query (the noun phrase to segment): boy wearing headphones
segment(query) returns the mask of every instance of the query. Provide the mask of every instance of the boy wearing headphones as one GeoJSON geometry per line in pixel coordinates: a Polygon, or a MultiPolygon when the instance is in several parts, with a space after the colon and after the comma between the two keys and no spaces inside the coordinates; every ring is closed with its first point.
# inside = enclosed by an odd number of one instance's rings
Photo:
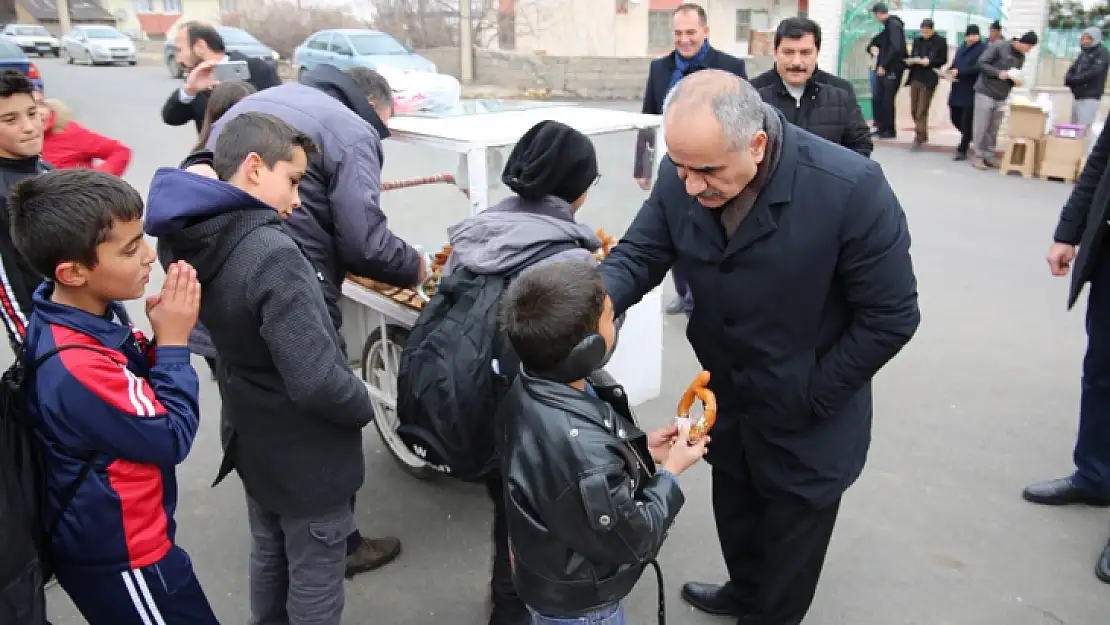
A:
{"type": "Polygon", "coordinates": [[[645,434],[637,426],[622,388],[600,370],[613,347],[616,334],[612,306],[597,266],[576,259],[536,265],[516,278],[503,295],[501,323],[523,367],[496,416],[503,446],[501,455],[515,588],[531,612],[534,625],[558,625],[587,618],[613,625],[625,625],[622,601],[635,585],[646,565],[653,561],[684,500],[676,477],[703,458],[709,437],[689,445],[687,431],[674,424],[645,434]]]}

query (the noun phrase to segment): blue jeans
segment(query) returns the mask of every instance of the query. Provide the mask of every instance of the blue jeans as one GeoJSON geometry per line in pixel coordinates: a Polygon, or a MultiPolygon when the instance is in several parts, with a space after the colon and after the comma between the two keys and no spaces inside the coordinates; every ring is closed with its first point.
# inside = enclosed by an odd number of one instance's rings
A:
{"type": "Polygon", "coordinates": [[[570,618],[560,618],[543,616],[530,609],[533,625],[626,625],[625,614],[623,603],[618,603],[600,609],[586,616],[570,618]]]}
{"type": "Polygon", "coordinates": [[[1074,460],[1077,470],[1073,477],[1075,485],[1099,494],[1110,494],[1110,247],[1103,247],[1090,262],[1097,263],[1090,280],[1086,320],[1088,343],[1082,369],[1079,428],[1074,454],[1074,460]]]}

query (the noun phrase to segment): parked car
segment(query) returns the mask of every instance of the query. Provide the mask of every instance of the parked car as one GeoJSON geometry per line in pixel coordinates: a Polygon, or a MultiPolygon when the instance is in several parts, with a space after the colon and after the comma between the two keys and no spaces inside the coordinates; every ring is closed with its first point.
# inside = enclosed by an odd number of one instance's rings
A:
{"type": "Polygon", "coordinates": [[[38,90],[44,90],[44,84],[38,69],[28,58],[19,43],[7,36],[0,36],[0,71],[15,70],[27,76],[38,90]]]}
{"type": "Polygon", "coordinates": [[[110,64],[126,62],[130,65],[137,65],[136,47],[130,39],[112,27],[99,25],[77,25],[62,39],[63,53],[67,63],[73,64],[77,60],[91,65],[110,64]]]}
{"type": "Polygon", "coordinates": [[[26,54],[38,54],[41,58],[47,54],[51,54],[56,57],[60,56],[61,50],[61,44],[59,40],[49,33],[45,27],[35,24],[8,24],[0,31],[0,35],[6,36],[20,46],[26,54]]]}
{"type": "MultiPolygon", "coordinates": [[[[280,59],[280,55],[270,47],[262,43],[249,33],[239,28],[229,27],[216,27],[228,51],[235,51],[250,57],[258,58],[274,66],[280,59]]],[[[181,78],[185,75],[184,67],[175,61],[176,49],[173,43],[173,36],[169,36],[164,46],[164,62],[172,78],[181,78]]]]}
{"type": "Polygon", "coordinates": [[[372,30],[339,29],[320,31],[312,35],[294,51],[294,61],[298,77],[319,65],[330,65],[343,69],[351,67],[365,67],[373,69],[383,67],[399,70],[437,71],[435,64],[417,54],[387,34],[372,30]]]}

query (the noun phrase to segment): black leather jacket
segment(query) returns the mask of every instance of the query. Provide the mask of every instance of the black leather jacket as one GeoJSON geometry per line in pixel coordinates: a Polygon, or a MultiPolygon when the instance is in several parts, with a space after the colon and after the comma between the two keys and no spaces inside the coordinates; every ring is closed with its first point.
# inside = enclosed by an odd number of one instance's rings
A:
{"type": "Polygon", "coordinates": [[[647,446],[647,435],[636,425],[622,388],[601,371],[589,379],[597,398],[566,385],[537,378],[525,372],[518,376],[500,408],[497,419],[503,436],[501,457],[516,589],[523,602],[542,615],[573,618],[626,598],[656,554],[685,499],[674,476],[657,474],[647,446]]]}

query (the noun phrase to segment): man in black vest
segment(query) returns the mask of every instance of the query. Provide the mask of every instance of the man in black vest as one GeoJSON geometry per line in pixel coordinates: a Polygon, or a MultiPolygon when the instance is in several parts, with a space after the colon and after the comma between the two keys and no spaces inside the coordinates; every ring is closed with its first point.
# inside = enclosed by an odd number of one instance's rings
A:
{"type": "MultiPolygon", "coordinates": [[[[745,64],[743,60],[713,48],[708,41],[709,34],[708,19],[705,9],[699,5],[685,2],[675,9],[672,16],[675,50],[670,54],[652,61],[645,91],[642,114],[661,115],[665,98],[673,86],[684,76],[702,69],[722,69],[747,80],[745,64]]],[[[646,191],[650,189],[654,159],[654,131],[639,132],[635,160],[635,176],[641,188],[646,191]]],[[[672,275],[678,296],[667,306],[667,313],[673,315],[683,313],[689,314],[693,306],[685,278],[678,271],[673,271],[672,275]]]]}
{"type": "Polygon", "coordinates": [[[175,60],[183,66],[188,73],[184,85],[173,92],[167,100],[162,111],[162,119],[167,125],[180,126],[192,121],[199,132],[203,122],[210,91],[218,82],[213,75],[213,66],[230,61],[246,61],[249,72],[248,82],[259,91],[282,83],[274,68],[262,60],[234,51],[228,52],[218,31],[212,26],[198,22],[188,22],[178,28],[174,41],[176,52],[175,60]]]}

